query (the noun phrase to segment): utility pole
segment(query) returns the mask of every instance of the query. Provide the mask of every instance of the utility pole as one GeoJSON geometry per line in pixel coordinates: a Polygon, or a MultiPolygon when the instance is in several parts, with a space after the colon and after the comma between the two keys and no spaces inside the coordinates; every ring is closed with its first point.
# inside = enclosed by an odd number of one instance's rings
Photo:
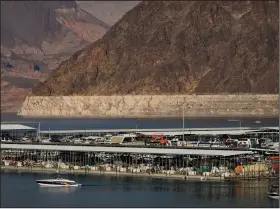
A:
{"type": "Polygon", "coordinates": [[[241,134],[242,124],[242,120],[228,120],[228,122],[239,122],[239,128],[241,134]]]}
{"type": "MultiPolygon", "coordinates": [[[[256,124],[258,124],[258,132],[261,132],[261,124],[262,122],[258,120],[253,122],[256,124]]],[[[257,136],[259,136],[259,133],[257,133],[257,136]]]]}

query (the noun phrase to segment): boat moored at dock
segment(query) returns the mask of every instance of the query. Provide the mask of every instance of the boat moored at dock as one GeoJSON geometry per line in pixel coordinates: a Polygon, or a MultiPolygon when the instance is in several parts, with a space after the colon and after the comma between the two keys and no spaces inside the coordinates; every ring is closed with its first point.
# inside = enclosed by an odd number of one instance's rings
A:
{"type": "Polygon", "coordinates": [[[278,199],[279,201],[279,185],[272,185],[269,190],[268,194],[268,198],[273,199],[278,199]]]}

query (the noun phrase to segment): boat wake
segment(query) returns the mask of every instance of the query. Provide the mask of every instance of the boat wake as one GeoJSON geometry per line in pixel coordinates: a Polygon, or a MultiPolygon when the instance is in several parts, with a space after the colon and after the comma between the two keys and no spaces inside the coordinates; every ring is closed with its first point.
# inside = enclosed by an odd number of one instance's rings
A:
{"type": "Polygon", "coordinates": [[[102,187],[111,186],[109,187],[116,186],[134,186],[130,184],[81,184],[82,187],[102,187]]]}

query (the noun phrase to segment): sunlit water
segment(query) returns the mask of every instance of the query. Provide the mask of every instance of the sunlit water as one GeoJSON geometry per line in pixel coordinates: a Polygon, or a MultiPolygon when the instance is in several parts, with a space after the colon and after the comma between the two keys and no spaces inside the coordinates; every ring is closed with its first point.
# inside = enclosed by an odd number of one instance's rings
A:
{"type": "Polygon", "coordinates": [[[73,175],[63,176],[81,183],[83,186],[76,188],[42,188],[37,185],[35,181],[37,179],[52,178],[56,177],[55,174],[44,174],[8,172],[1,171],[1,207],[233,207],[279,207],[279,201],[268,199],[267,192],[269,182],[265,181],[229,182],[204,182],[158,179],[121,177],[92,175],[88,176],[82,175],[73,175]]]}

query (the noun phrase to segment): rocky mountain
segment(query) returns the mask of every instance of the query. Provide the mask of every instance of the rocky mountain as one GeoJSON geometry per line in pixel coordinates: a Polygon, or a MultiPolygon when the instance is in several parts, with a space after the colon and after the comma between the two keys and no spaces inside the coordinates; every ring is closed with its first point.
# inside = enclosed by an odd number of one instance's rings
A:
{"type": "MultiPolygon", "coordinates": [[[[101,38],[111,26],[85,10],[74,1],[2,1],[1,4],[1,111],[17,111],[28,93],[39,81],[43,81],[48,77],[50,72],[58,67],[59,63],[69,58],[75,52],[81,49],[90,43],[92,43],[101,38]]],[[[98,11],[98,4],[96,8],[98,11]]]]}
{"type": "Polygon", "coordinates": [[[111,26],[115,24],[126,12],[130,10],[138,4],[141,2],[139,1],[76,1],[76,2],[79,6],[79,7],[93,15],[104,22],[111,26]]]}
{"type": "Polygon", "coordinates": [[[278,36],[279,18],[278,1],[155,1],[147,1],[139,4],[123,16],[101,39],[79,51],[61,64],[53,73],[51,77],[34,88],[30,96],[111,95],[128,95],[195,94],[270,93],[278,93],[278,36]]]}

